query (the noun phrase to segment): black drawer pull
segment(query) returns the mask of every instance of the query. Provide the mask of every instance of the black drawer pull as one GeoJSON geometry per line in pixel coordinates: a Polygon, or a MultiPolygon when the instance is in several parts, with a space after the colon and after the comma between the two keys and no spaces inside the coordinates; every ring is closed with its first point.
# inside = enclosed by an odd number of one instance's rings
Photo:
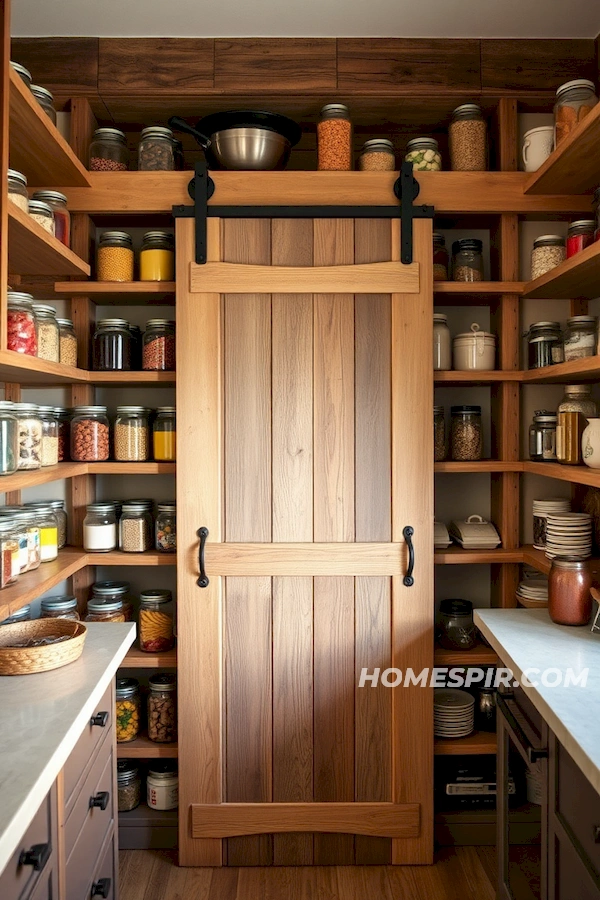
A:
{"type": "Polygon", "coordinates": [[[103,898],[108,898],[110,892],[111,882],[111,878],[102,878],[92,884],[91,897],[99,896],[103,898]]]}
{"type": "Polygon", "coordinates": [[[409,558],[407,571],[403,579],[404,586],[409,587],[414,586],[414,579],[413,575],[415,559],[414,552],[414,547],[412,541],[412,537],[414,533],[414,529],[410,526],[405,526],[403,529],[403,534],[408,550],[409,558]]]}
{"type": "Polygon", "coordinates": [[[598,844],[600,843],[600,826],[596,825],[593,829],[594,838],[594,842],[598,844]]]}
{"type": "Polygon", "coordinates": [[[97,807],[104,811],[107,807],[110,799],[110,795],[108,791],[98,792],[95,796],[90,797],[89,806],[90,809],[97,807]]]}
{"type": "Polygon", "coordinates": [[[21,852],[19,860],[19,865],[31,865],[35,871],[41,871],[49,860],[51,853],[51,843],[40,843],[32,846],[30,850],[21,852]]]}
{"type": "Polygon", "coordinates": [[[109,717],[109,713],[106,711],[101,711],[92,716],[90,720],[90,726],[98,726],[103,728],[107,725],[109,717]]]}

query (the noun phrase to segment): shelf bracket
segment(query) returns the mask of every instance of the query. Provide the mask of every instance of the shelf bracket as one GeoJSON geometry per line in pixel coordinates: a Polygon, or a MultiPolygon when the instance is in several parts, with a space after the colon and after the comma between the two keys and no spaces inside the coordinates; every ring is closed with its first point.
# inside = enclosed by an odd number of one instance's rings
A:
{"type": "Polygon", "coordinates": [[[413,205],[420,192],[420,185],[414,176],[412,162],[403,161],[400,170],[400,174],[394,185],[394,192],[400,203],[401,235],[401,263],[409,265],[413,260],[413,218],[434,218],[434,207],[429,205],[413,205]]]}

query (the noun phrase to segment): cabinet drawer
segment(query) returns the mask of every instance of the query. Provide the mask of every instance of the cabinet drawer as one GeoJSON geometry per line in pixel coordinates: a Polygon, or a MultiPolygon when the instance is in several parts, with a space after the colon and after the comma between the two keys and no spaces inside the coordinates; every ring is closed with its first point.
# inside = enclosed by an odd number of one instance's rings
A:
{"type": "Polygon", "coordinates": [[[600,875],[600,844],[595,841],[596,829],[600,829],[600,797],[563,746],[557,740],[556,763],[557,790],[556,811],[559,817],[577,840],[597,875],[600,875]]]}
{"type": "Polygon", "coordinates": [[[57,900],[58,894],[58,884],[56,868],[52,867],[49,872],[45,870],[41,875],[31,894],[27,895],[23,900],[57,900]]]}
{"type": "MultiPolygon", "coordinates": [[[[87,900],[91,898],[92,886],[103,879],[109,879],[110,883],[104,882],[103,886],[106,891],[107,900],[115,900],[117,894],[116,890],[114,850],[114,831],[111,827],[109,832],[98,846],[94,848],[94,853],[88,853],[89,848],[77,845],[73,854],[67,865],[66,876],[66,900],[87,900]]],[[[95,897],[101,897],[102,893],[98,893],[95,897]]]]}
{"type": "MultiPolygon", "coordinates": [[[[115,860],[114,837],[112,835],[94,871],[91,890],[94,886],[101,887],[104,889],[107,900],[114,900],[117,896],[117,873],[115,870],[115,860]]],[[[103,896],[103,894],[99,894],[96,896],[103,896]]]]}
{"type": "Polygon", "coordinates": [[[70,755],[64,767],[64,797],[65,809],[68,815],[78,789],[83,779],[86,768],[102,740],[111,732],[113,725],[113,687],[111,683],[83,731],[74,749],[70,755]],[[97,716],[98,724],[92,724],[97,716]]]}
{"type": "Polygon", "coordinates": [[[55,833],[55,816],[56,792],[54,786],[44,800],[4,871],[0,876],[0,899],[5,900],[16,900],[23,897],[28,898],[42,876],[47,881],[54,861],[55,833]],[[20,864],[21,853],[31,850],[37,848],[42,860],[46,857],[44,865],[37,871],[32,864],[20,864]]]}
{"type": "Polygon", "coordinates": [[[68,867],[73,858],[84,859],[89,863],[97,858],[98,853],[114,817],[113,774],[113,757],[112,752],[106,757],[100,753],[91,768],[64,827],[65,843],[65,854],[68,867]],[[90,805],[93,798],[98,802],[106,803],[105,808],[90,805]]]}
{"type": "Polygon", "coordinates": [[[600,889],[586,868],[579,855],[570,841],[559,839],[555,835],[555,866],[553,895],[549,900],[600,900],[600,889]]]}

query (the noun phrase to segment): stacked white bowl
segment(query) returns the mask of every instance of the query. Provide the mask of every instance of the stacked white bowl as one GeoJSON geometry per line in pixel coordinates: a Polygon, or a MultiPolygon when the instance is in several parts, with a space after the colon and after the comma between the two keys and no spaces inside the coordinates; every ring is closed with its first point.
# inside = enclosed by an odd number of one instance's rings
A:
{"type": "Polygon", "coordinates": [[[534,536],[533,547],[539,550],[546,550],[546,537],[547,519],[548,515],[560,515],[571,510],[571,500],[563,498],[549,498],[544,500],[533,500],[533,532],[534,536]]]}
{"type": "Polygon", "coordinates": [[[548,515],[547,520],[546,545],[546,556],[551,559],[557,556],[570,557],[580,559],[586,559],[590,557],[592,552],[592,517],[586,513],[575,513],[571,512],[554,515],[548,515]]]}
{"type": "Polygon", "coordinates": [[[520,582],[516,592],[516,597],[519,605],[528,608],[545,608],[548,604],[548,579],[544,576],[536,576],[538,577],[527,578],[520,582]]]}
{"type": "Polygon", "coordinates": [[[475,699],[473,695],[463,690],[448,688],[435,689],[434,696],[434,734],[440,737],[457,738],[469,736],[474,729],[474,717],[475,699]]]}

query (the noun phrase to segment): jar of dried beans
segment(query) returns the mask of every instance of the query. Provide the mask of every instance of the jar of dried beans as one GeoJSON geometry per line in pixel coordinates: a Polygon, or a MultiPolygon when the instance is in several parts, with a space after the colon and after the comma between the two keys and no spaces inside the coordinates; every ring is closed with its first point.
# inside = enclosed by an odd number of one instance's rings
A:
{"type": "Polygon", "coordinates": [[[174,255],[173,236],[167,232],[159,231],[149,231],[143,237],[139,260],[141,281],[174,281],[174,255]]]}
{"type": "Polygon", "coordinates": [[[453,265],[453,280],[456,282],[475,282],[483,280],[483,274],[482,241],[477,239],[463,239],[458,241],[458,249],[454,256],[453,265]]]}
{"type": "Polygon", "coordinates": [[[176,414],[175,407],[159,407],[156,411],[156,417],[153,424],[153,456],[155,461],[175,461],[176,457],[176,414]]]}
{"type": "Polygon", "coordinates": [[[139,735],[140,725],[141,701],[138,681],[133,678],[116,678],[116,700],[115,709],[116,739],[118,743],[129,742],[133,741],[139,735]]]}
{"type": "Polygon", "coordinates": [[[133,502],[124,502],[119,525],[119,545],[122,552],[135,553],[141,553],[152,549],[153,543],[153,517],[147,506],[133,502]]]}
{"type": "Polygon", "coordinates": [[[70,426],[71,414],[68,409],[60,407],[55,407],[55,412],[57,416],[58,426],[58,444],[59,462],[70,460],[70,426]]]}
{"type": "Polygon", "coordinates": [[[437,232],[433,232],[433,282],[444,281],[448,279],[448,253],[445,244],[445,239],[443,235],[437,232]]]}
{"type": "Polygon", "coordinates": [[[127,320],[114,318],[112,319],[101,319],[97,324],[93,339],[93,369],[97,371],[129,371],[132,367],[132,335],[127,320]]]}
{"type": "Polygon", "coordinates": [[[77,338],[72,320],[65,318],[57,318],[57,322],[59,329],[59,362],[62,364],[76,367],[78,360],[78,349],[77,338]]]}
{"type": "Polygon", "coordinates": [[[15,534],[15,524],[13,520],[7,517],[0,519],[0,590],[16,582],[20,573],[19,544],[15,534]]]}
{"type": "Polygon", "coordinates": [[[71,460],[76,461],[96,462],[109,460],[109,424],[107,416],[107,408],[103,406],[81,406],[74,408],[71,424],[71,460]]]}
{"type": "Polygon", "coordinates": [[[97,254],[97,281],[133,282],[134,274],[134,261],[133,242],[131,237],[128,233],[120,231],[107,231],[100,236],[97,254]]]}
{"type": "Polygon", "coordinates": [[[131,406],[119,406],[117,410],[114,429],[114,457],[116,461],[145,461],[149,459],[149,410],[143,407],[131,406]]]}
{"type": "Polygon", "coordinates": [[[139,806],[141,799],[141,780],[138,768],[134,760],[120,759],[117,762],[117,779],[118,813],[127,812],[132,810],[139,806]]]}
{"type": "Polygon", "coordinates": [[[23,212],[28,213],[29,198],[27,188],[27,179],[25,175],[18,171],[13,169],[8,169],[8,199],[20,208],[23,212]]]}
{"type": "Polygon", "coordinates": [[[140,595],[139,630],[139,642],[141,650],[147,652],[163,652],[171,649],[174,645],[174,606],[171,591],[160,589],[142,591],[140,595]]]}
{"type": "Polygon", "coordinates": [[[464,104],[453,110],[452,121],[449,128],[449,142],[451,165],[451,169],[455,171],[484,171],[486,167],[486,136],[487,128],[480,107],[475,104],[464,104]]]}
{"type": "Polygon", "coordinates": [[[143,339],[142,366],[143,370],[166,371],[175,371],[175,352],[176,348],[175,327],[175,321],[163,319],[152,319],[147,321],[143,339]]]}
{"type": "Polygon", "coordinates": [[[14,404],[9,401],[0,401],[0,475],[5,475],[14,473],[17,469],[19,454],[18,421],[14,411],[14,404]]]}
{"type": "Polygon", "coordinates": [[[593,82],[585,79],[577,79],[563,84],[556,90],[556,100],[554,108],[555,128],[555,147],[559,146],[562,141],[570,134],[598,102],[593,82]]]}
{"type": "Polygon", "coordinates": [[[129,154],[124,133],[117,129],[104,127],[97,129],[94,133],[89,152],[90,163],[89,167],[90,171],[127,171],[129,161],[129,154]]]}
{"type": "Polygon", "coordinates": [[[53,406],[39,406],[38,412],[42,425],[41,460],[42,467],[56,465],[58,462],[58,423],[53,406]]]}
{"type": "Polygon", "coordinates": [[[32,356],[37,356],[38,347],[37,332],[37,324],[33,308],[33,297],[26,293],[9,291],[7,295],[7,318],[8,322],[7,349],[19,353],[32,356]]]}
{"type": "Polygon", "coordinates": [[[168,127],[152,126],[143,129],[140,136],[140,141],[138,149],[138,171],[171,171],[175,169],[175,144],[173,133],[168,127]]]}
{"type": "Polygon", "coordinates": [[[155,526],[155,546],[156,550],[166,552],[176,552],[177,547],[176,542],[176,504],[173,502],[169,503],[157,503],[157,514],[155,526]]]}
{"type": "Polygon", "coordinates": [[[152,676],[149,680],[148,711],[148,738],[154,742],[167,743],[177,741],[177,712],[176,679],[175,674],[160,673],[152,676]]]}
{"type": "Polygon", "coordinates": [[[109,552],[117,548],[117,523],[114,504],[108,502],[97,502],[88,504],[83,526],[83,549],[90,552],[109,552]]]}
{"type": "Polygon", "coordinates": [[[405,161],[412,163],[414,169],[420,171],[441,171],[441,157],[437,140],[430,137],[419,137],[409,141],[406,150],[405,161]]]}
{"type": "Polygon", "coordinates": [[[387,139],[373,139],[365,142],[358,159],[358,168],[362,171],[393,171],[395,168],[395,156],[394,147],[392,141],[387,139]]]}
{"type": "Polygon", "coordinates": [[[44,304],[37,304],[33,303],[33,311],[36,317],[38,328],[38,350],[37,354],[40,359],[56,362],[59,362],[60,345],[59,344],[59,328],[54,307],[44,304]]]}
{"type": "Polygon", "coordinates": [[[45,88],[39,85],[31,84],[30,89],[33,96],[39,105],[54,124],[55,126],[57,122],[57,116],[54,104],[54,98],[51,92],[45,88]]]}
{"type": "Polygon", "coordinates": [[[348,108],[341,104],[326,104],[321,110],[321,116],[317,130],[318,170],[348,171],[352,169],[352,125],[348,108]]]}
{"type": "Polygon", "coordinates": [[[42,424],[39,417],[37,405],[29,403],[15,403],[14,408],[14,414],[18,420],[19,454],[18,469],[23,470],[37,469],[41,467],[41,456],[42,424]]]}
{"type": "Polygon", "coordinates": [[[558,235],[543,235],[534,240],[531,256],[531,279],[533,280],[540,277],[559,265],[565,260],[566,256],[565,239],[558,235]]]}
{"type": "Polygon", "coordinates": [[[594,220],[578,220],[569,224],[566,245],[566,258],[569,259],[587,247],[594,243],[595,224],[594,220]]]}
{"type": "Polygon", "coordinates": [[[39,200],[29,200],[28,209],[30,217],[42,227],[47,232],[54,236],[55,230],[54,214],[50,205],[39,200]]]}
{"type": "Polygon", "coordinates": [[[70,248],[70,214],[67,208],[67,197],[60,192],[47,190],[33,192],[32,199],[44,202],[52,208],[54,215],[55,237],[66,246],[70,248]]]}
{"type": "Polygon", "coordinates": [[[481,406],[452,406],[451,411],[451,458],[455,461],[475,461],[482,459],[482,433],[481,406]]]}
{"type": "Polygon", "coordinates": [[[125,622],[125,617],[123,609],[123,603],[119,600],[110,600],[104,599],[92,598],[88,601],[85,621],[94,622],[125,622]]]}
{"type": "Polygon", "coordinates": [[[80,618],[77,608],[77,600],[74,596],[68,595],[53,595],[42,599],[41,604],[41,614],[40,618],[62,618],[66,619],[79,620],[80,618]]]}

